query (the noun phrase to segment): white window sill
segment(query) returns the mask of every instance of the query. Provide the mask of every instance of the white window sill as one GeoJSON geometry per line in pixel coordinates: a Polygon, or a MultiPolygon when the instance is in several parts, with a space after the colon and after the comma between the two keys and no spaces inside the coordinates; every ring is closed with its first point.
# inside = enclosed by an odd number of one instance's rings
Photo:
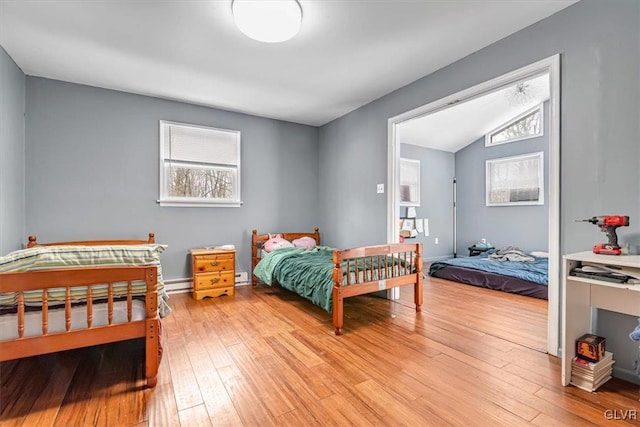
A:
{"type": "Polygon", "coordinates": [[[218,202],[206,201],[195,201],[191,200],[187,201],[165,200],[157,200],[158,204],[163,207],[241,207],[244,203],[241,201],[218,202]]]}

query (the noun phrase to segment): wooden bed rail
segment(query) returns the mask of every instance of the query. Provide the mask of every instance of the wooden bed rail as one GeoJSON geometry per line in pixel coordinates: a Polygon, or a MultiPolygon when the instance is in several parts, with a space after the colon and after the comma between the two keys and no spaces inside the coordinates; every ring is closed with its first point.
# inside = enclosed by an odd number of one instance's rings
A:
{"type": "Polygon", "coordinates": [[[130,240],[123,239],[119,240],[98,240],[76,241],[53,242],[43,243],[38,243],[35,235],[28,236],[27,248],[31,248],[35,246],[50,246],[69,245],[84,246],[107,245],[124,245],[147,244],[155,243],[155,233],[149,232],[147,240],[138,240],[134,239],[130,240]]]}
{"type": "Polygon", "coordinates": [[[157,277],[147,277],[153,272],[157,274],[157,267],[151,266],[141,267],[98,267],[64,268],[52,270],[44,270],[27,272],[5,273],[0,273],[0,293],[66,287],[72,287],[113,282],[133,280],[149,280],[157,285],[157,277]],[[43,278],[47,282],[42,282],[43,278]]]}
{"type": "Polygon", "coordinates": [[[157,266],[142,266],[138,267],[90,267],[10,273],[0,273],[0,293],[17,293],[16,317],[17,339],[0,340],[0,361],[10,360],[30,356],[141,337],[146,337],[146,366],[147,384],[151,387],[155,386],[157,380],[158,352],[158,336],[157,266]],[[41,324],[41,335],[25,336],[25,291],[42,291],[41,324]],[[146,317],[142,320],[132,320],[134,297],[132,283],[137,281],[145,281],[146,287],[144,295],[146,317]],[[107,303],[107,324],[103,326],[94,326],[93,308],[98,297],[94,292],[96,285],[106,285],[106,296],[99,295],[99,299],[107,303]],[[72,306],[79,297],[86,302],[86,327],[72,330],[72,306]],[[49,310],[51,304],[64,309],[64,331],[50,333],[49,310]],[[123,323],[114,323],[114,303],[116,299],[126,299],[127,321],[123,323]],[[64,300],[52,302],[49,292],[51,288],[64,289],[64,300]],[[77,290],[81,286],[83,294],[72,294],[72,288],[77,290]],[[115,287],[124,288],[126,282],[126,291],[115,292],[115,287]]]}

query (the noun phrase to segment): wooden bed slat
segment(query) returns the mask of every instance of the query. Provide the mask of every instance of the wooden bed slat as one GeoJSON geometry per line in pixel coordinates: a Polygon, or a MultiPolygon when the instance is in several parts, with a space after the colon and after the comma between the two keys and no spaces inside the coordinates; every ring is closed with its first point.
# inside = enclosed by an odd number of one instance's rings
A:
{"type": "Polygon", "coordinates": [[[87,328],[91,328],[93,321],[93,300],[92,289],[92,285],[88,285],[87,288],[87,328]]]}
{"type": "Polygon", "coordinates": [[[42,291],[42,335],[47,335],[48,333],[48,292],[46,289],[42,291]]]}
{"type": "Polygon", "coordinates": [[[128,282],[127,291],[127,321],[131,323],[132,315],[132,285],[131,281],[128,282]]]}
{"type": "Polygon", "coordinates": [[[71,292],[70,287],[66,287],[65,290],[65,329],[67,332],[70,331],[71,327],[71,292]]]}
{"type": "Polygon", "coordinates": [[[107,303],[108,309],[107,316],[108,320],[108,324],[111,325],[113,322],[113,284],[109,282],[108,287],[108,299],[107,297],[108,305],[107,303]]]}
{"type": "Polygon", "coordinates": [[[18,294],[18,335],[21,339],[24,335],[24,316],[25,310],[24,299],[24,295],[22,291],[21,290],[18,294]]]}

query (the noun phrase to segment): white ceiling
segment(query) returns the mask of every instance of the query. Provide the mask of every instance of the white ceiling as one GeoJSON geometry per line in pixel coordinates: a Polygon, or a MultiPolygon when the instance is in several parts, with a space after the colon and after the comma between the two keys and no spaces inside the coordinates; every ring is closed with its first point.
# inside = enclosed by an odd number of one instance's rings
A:
{"type": "Polygon", "coordinates": [[[515,84],[501,89],[425,116],[409,120],[399,124],[396,129],[400,142],[455,153],[490,132],[530,109],[549,99],[550,95],[550,88],[549,75],[545,74],[522,82],[519,90],[515,84]]]}
{"type": "Polygon", "coordinates": [[[184,0],[115,0],[67,1],[0,0],[0,44],[26,74],[170,99],[318,126],[326,123],[569,6],[577,0],[483,0],[415,1],[381,0],[339,1],[300,0],[305,15],[301,32],[293,39],[285,43],[265,44],[246,38],[233,24],[229,0],[194,1],[184,0]]]}

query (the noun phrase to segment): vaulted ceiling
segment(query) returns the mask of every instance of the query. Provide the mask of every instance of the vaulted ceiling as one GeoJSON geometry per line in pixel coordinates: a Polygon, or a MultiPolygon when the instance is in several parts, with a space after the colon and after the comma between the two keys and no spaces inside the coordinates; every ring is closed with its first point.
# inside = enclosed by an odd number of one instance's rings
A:
{"type": "Polygon", "coordinates": [[[400,123],[397,128],[397,134],[400,142],[454,153],[472,143],[518,116],[548,100],[550,96],[550,88],[549,75],[545,74],[524,81],[474,98],[465,102],[454,104],[452,107],[400,123]]]}
{"type": "Polygon", "coordinates": [[[1,0],[0,5],[0,44],[27,75],[37,76],[181,101],[317,126],[322,125],[571,5],[576,0],[488,0],[408,1],[386,0],[334,1],[300,0],[304,13],[302,29],[294,39],[283,43],[265,44],[248,39],[233,24],[230,0],[194,1],[119,1],[115,0],[63,1],[1,0]]]}

